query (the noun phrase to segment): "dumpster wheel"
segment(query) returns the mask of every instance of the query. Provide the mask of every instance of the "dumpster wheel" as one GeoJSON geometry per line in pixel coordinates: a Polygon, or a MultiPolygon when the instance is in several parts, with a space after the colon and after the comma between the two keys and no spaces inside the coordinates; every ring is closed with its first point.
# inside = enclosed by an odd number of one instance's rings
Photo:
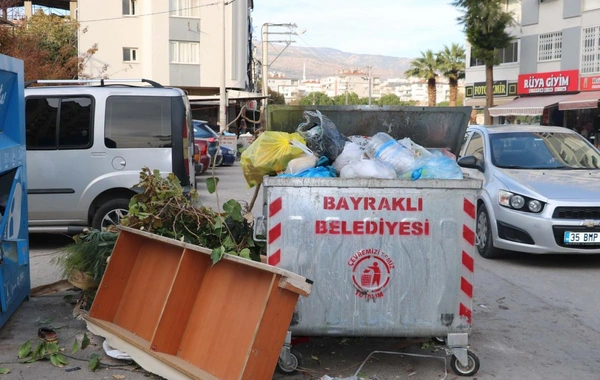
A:
{"type": "Polygon", "coordinates": [[[298,368],[303,366],[303,358],[302,354],[298,351],[292,348],[290,351],[290,357],[291,361],[289,364],[285,364],[281,358],[278,359],[277,367],[276,368],[278,372],[289,375],[293,374],[297,372],[298,368]]]}
{"type": "Polygon", "coordinates": [[[478,357],[471,351],[467,349],[467,355],[468,365],[464,366],[459,362],[456,356],[452,356],[450,364],[451,368],[457,375],[462,376],[471,376],[475,375],[478,371],[480,367],[480,362],[478,357]]]}

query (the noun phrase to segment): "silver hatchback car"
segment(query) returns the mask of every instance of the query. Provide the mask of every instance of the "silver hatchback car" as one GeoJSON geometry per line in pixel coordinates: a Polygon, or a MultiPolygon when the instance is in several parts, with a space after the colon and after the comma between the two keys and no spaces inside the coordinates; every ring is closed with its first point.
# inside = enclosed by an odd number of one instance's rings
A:
{"type": "Polygon", "coordinates": [[[469,175],[483,180],[483,187],[478,198],[477,213],[477,249],[483,258],[496,258],[505,250],[537,254],[600,254],[600,152],[578,133],[562,127],[507,125],[503,126],[472,126],[468,128],[458,162],[469,175]]]}

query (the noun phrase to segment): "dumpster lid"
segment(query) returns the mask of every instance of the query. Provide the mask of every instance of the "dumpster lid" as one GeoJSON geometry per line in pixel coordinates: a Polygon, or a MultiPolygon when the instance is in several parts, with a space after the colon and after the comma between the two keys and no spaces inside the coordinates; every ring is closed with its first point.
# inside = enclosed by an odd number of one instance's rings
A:
{"type": "Polygon", "coordinates": [[[339,131],[346,136],[358,135],[372,136],[379,132],[385,132],[397,139],[408,137],[416,143],[427,148],[447,148],[456,155],[462,145],[470,116],[472,107],[425,107],[379,106],[300,106],[268,105],[268,130],[282,131],[291,133],[296,131],[298,125],[304,122],[303,111],[308,110],[318,110],[335,124],[339,131]]]}

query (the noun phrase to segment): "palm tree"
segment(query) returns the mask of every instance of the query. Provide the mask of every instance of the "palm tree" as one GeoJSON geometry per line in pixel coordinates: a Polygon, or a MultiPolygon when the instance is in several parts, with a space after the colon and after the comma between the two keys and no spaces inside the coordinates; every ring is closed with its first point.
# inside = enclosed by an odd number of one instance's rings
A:
{"type": "Polygon", "coordinates": [[[507,32],[507,28],[515,24],[513,16],[509,13],[505,11],[505,0],[454,0],[452,4],[463,12],[462,16],[458,17],[458,21],[463,25],[467,36],[467,40],[472,47],[472,54],[474,58],[482,59],[486,67],[486,98],[485,123],[489,125],[492,121],[488,111],[493,105],[493,67],[497,64],[496,51],[508,47],[514,38],[507,32]]]}
{"type": "Polygon", "coordinates": [[[458,90],[458,81],[465,78],[465,48],[458,44],[453,43],[450,48],[444,45],[444,49],[438,55],[440,62],[440,70],[449,81],[450,93],[450,97],[449,106],[456,106],[458,90]]]}
{"type": "Polygon", "coordinates": [[[415,77],[425,79],[428,85],[428,106],[436,106],[436,79],[438,78],[439,60],[438,56],[428,49],[426,52],[421,52],[422,56],[411,61],[411,67],[405,71],[405,77],[415,77]]]}

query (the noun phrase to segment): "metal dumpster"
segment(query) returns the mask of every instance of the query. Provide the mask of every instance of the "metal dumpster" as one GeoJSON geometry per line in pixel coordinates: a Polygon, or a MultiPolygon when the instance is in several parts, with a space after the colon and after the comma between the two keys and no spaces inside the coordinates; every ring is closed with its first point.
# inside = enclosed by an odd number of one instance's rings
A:
{"type": "MultiPolygon", "coordinates": [[[[299,274],[314,281],[312,296],[299,301],[291,325],[291,334],[306,336],[444,337],[453,356],[450,366],[459,374],[473,375],[479,367],[478,358],[467,349],[472,317],[476,200],[482,182],[474,179],[454,180],[403,180],[264,177],[264,218],[266,222],[268,263],[299,274]]],[[[420,107],[398,107],[394,110],[360,109],[341,107],[320,111],[336,123],[340,131],[347,136],[354,134],[371,135],[382,129],[397,138],[408,137],[427,147],[446,147],[456,153],[460,147],[470,111],[463,109],[427,109],[420,107]],[[359,129],[353,121],[364,123],[359,129]]],[[[289,121],[289,106],[278,110],[283,114],[269,117],[272,122],[285,121],[271,129],[284,130],[304,120],[295,109],[296,123],[289,121]]]]}
{"type": "Polygon", "coordinates": [[[21,303],[29,295],[30,287],[27,210],[26,159],[25,143],[23,61],[6,56],[0,54],[0,287],[0,328],[4,325],[8,319],[21,303]]]}

